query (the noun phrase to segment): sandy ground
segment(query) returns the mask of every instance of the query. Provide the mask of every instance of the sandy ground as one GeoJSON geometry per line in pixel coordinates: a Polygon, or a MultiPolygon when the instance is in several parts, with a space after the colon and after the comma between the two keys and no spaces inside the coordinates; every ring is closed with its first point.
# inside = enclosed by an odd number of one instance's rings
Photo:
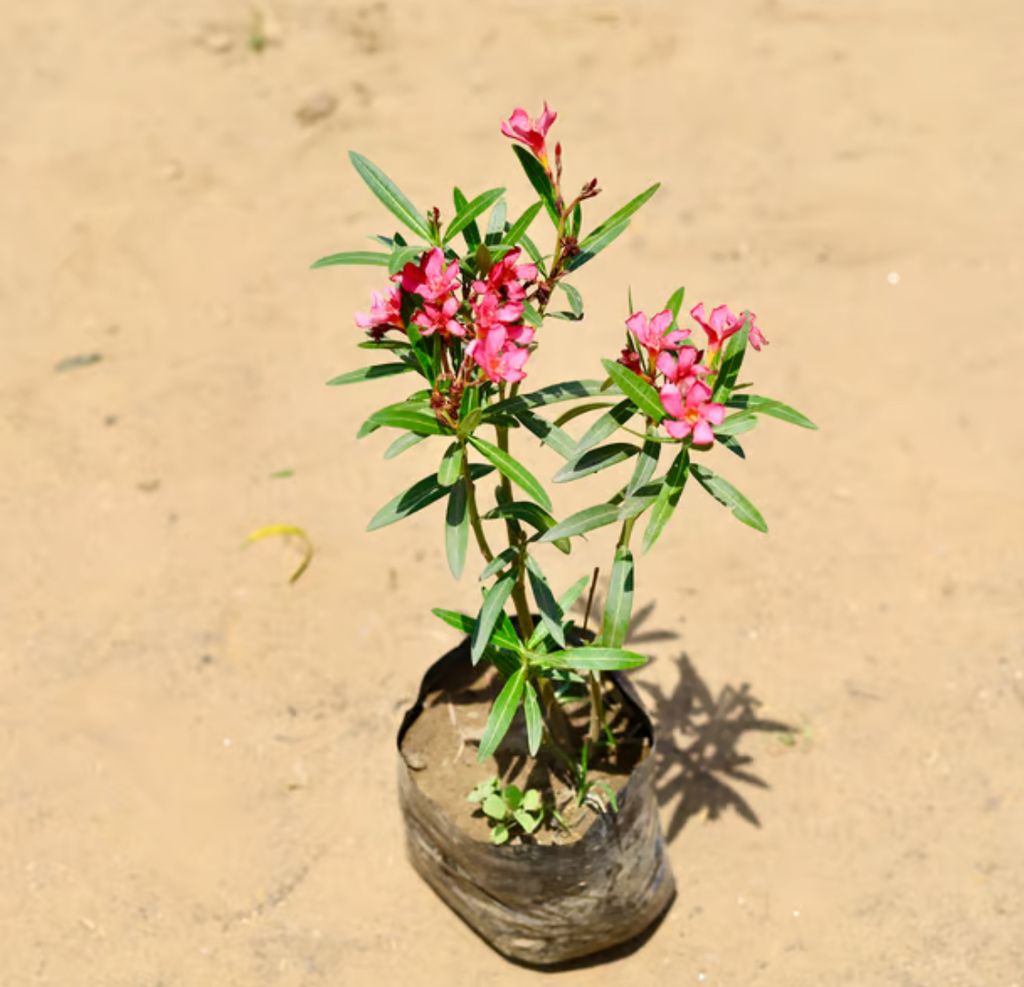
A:
{"type": "MultiPolygon", "coordinates": [[[[551,974],[551,981],[761,985],[1019,985],[1024,982],[1024,613],[1024,442],[1017,405],[1024,341],[1016,321],[1024,239],[1024,66],[1019,57],[1024,11],[1018,0],[536,2],[507,5],[279,0],[267,22],[271,45],[250,50],[251,9],[239,0],[6,0],[0,20],[0,354],[0,625],[0,984],[126,987],[533,983],[545,976],[506,964],[443,907],[404,862],[394,786],[394,730],[423,668],[454,640],[427,608],[468,605],[475,589],[444,572],[439,511],[369,536],[362,529],[376,507],[431,467],[421,449],[382,464],[383,438],[353,439],[362,412],[400,390],[327,390],[323,380],[360,362],[350,317],[378,280],[370,268],[308,272],[309,261],[389,225],[344,158],[351,146],[379,161],[418,203],[445,203],[452,178],[475,190],[503,182],[521,208],[528,195],[496,124],[515,104],[553,103],[573,179],[601,178],[600,215],[659,177],[665,188],[622,240],[578,278],[591,316],[580,326],[552,324],[531,381],[590,375],[618,342],[628,282],[641,305],[657,306],[679,282],[697,299],[755,308],[773,344],[756,361],[759,390],[791,401],[822,424],[817,434],[766,422],[723,469],[766,512],[772,533],[759,537],[697,491],[638,578],[654,660],[638,679],[657,691],[665,743],[690,752],[663,773],[664,818],[681,893],[664,923],[641,949],[603,966],[551,974]],[[297,586],[285,583],[298,554],[282,541],[239,548],[245,533],[270,522],[304,525],[318,554],[297,586]],[[708,726],[707,705],[748,683],[725,728],[708,726]],[[101,361],[57,372],[60,360],[95,352],[101,361]]],[[[550,565],[560,583],[588,570],[587,552],[550,565]]],[[[572,488],[558,491],[561,514],[584,502],[572,488]]],[[[556,461],[542,452],[528,460],[550,476],[556,461]]]]}

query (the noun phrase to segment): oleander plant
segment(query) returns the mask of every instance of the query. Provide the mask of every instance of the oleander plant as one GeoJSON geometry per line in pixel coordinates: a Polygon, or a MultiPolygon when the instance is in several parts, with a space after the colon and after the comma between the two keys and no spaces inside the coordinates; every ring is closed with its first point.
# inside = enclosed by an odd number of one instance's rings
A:
{"type": "MultiPolygon", "coordinates": [[[[463,575],[471,540],[482,557],[481,591],[467,613],[435,608],[436,617],[469,636],[470,660],[491,662],[503,680],[478,743],[480,762],[495,754],[521,708],[531,756],[548,744],[577,763],[606,733],[607,673],[640,667],[646,657],[625,647],[633,612],[635,553],[651,550],[675,513],[689,481],[727,507],[742,523],[766,532],[762,514],[733,484],[706,465],[705,457],[717,444],[743,458],[740,440],[764,415],[810,429],[814,423],[783,402],[753,393],[741,376],[746,355],[768,344],[753,312],[697,303],[683,316],[684,288],[675,290],[656,314],[629,311],[624,333],[591,379],[570,379],[533,389],[526,384],[552,322],[579,322],[585,307],[572,278],[625,232],[634,216],[659,190],[655,183],[590,228],[584,218],[600,191],[596,178],[573,192],[565,189],[561,143],[548,144],[556,114],[545,105],[536,120],[517,108],[501,126],[532,189],[532,203],[510,219],[504,189],[496,186],[470,198],[454,187],[451,210],[419,211],[378,166],[354,151],[349,154],[358,174],[401,226],[396,232],[373,236],[374,249],[331,254],[312,266],[371,265],[382,268],[383,287],[354,322],[365,338],[357,344],[382,360],[337,376],[329,384],[344,385],[403,374],[414,382],[406,399],[372,411],[358,431],[360,437],[385,429],[398,433],[383,456],[388,460],[425,441],[437,448],[437,467],[382,506],[369,523],[370,531],[395,523],[440,503],[448,567],[456,579],[463,575]],[[578,626],[571,612],[594,577],[587,573],[566,589],[551,585],[542,566],[542,549],[572,553],[574,539],[611,525],[617,532],[601,614],[591,633],[578,626]],[[559,460],[553,483],[577,482],[620,464],[631,464],[626,483],[612,496],[559,520],[546,488],[515,452],[521,442],[540,442],[559,460]],[[571,694],[589,703],[586,731],[571,731],[564,706],[571,694]]],[[[544,811],[538,794],[522,793],[491,778],[470,796],[495,819],[499,843],[536,825],[544,811]]]]}

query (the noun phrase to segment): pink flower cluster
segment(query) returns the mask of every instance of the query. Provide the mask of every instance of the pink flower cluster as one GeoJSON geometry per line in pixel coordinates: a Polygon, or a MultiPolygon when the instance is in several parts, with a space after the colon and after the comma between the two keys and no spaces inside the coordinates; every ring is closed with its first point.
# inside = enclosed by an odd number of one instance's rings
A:
{"type": "Polygon", "coordinates": [[[470,365],[479,367],[488,380],[495,382],[522,380],[525,376],[523,368],[529,356],[534,330],[523,322],[527,286],[538,278],[535,265],[518,263],[521,251],[516,247],[494,264],[487,273],[467,286],[463,283],[458,260],[447,261],[442,250],[436,247],[425,252],[418,262],[410,262],[391,279],[398,284],[385,295],[373,293],[370,313],[356,313],[354,322],[374,339],[380,339],[389,330],[405,331],[402,316],[403,299],[408,296],[418,296],[417,308],[409,320],[423,337],[439,335],[447,341],[468,339],[462,354],[470,365]]]}
{"type": "Polygon", "coordinates": [[[713,374],[724,343],[747,323],[749,327],[749,343],[758,351],[767,341],[752,312],[737,317],[724,305],[716,308],[706,317],[704,305],[700,303],[689,312],[706,333],[709,343],[703,352],[685,342],[692,335],[689,329],[669,330],[675,318],[668,309],[648,319],[643,312],[633,313],[625,323],[633,338],[620,355],[619,362],[658,387],[662,406],[668,416],[663,423],[668,435],[681,439],[690,437],[695,445],[708,446],[714,441],[713,426],[720,425],[726,415],[724,405],[711,401],[713,392],[704,379],[713,374]],[[706,356],[710,366],[701,362],[706,356]]]}

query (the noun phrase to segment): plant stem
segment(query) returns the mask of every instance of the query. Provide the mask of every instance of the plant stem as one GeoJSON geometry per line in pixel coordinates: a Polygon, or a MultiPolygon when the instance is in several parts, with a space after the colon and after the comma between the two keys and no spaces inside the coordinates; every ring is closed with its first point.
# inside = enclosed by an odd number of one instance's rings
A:
{"type": "Polygon", "coordinates": [[[480,551],[486,561],[491,562],[494,557],[485,536],[477,506],[475,492],[475,486],[469,468],[466,444],[462,442],[462,463],[461,467],[464,483],[466,488],[467,508],[471,525],[480,551]]]}

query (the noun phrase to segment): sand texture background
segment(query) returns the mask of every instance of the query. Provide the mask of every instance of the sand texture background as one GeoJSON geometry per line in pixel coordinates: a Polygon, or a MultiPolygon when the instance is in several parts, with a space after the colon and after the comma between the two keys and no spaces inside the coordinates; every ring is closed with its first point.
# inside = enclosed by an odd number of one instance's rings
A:
{"type": "MultiPolygon", "coordinates": [[[[771,534],[756,535],[696,489],[638,575],[652,662],[636,679],[654,694],[670,760],[660,782],[680,896],[649,942],[607,966],[550,974],[552,983],[997,987],[1024,985],[1024,570],[1024,432],[1018,407],[1024,348],[1018,317],[1024,238],[1024,10],[1018,0],[775,0],[437,4],[278,0],[265,22],[271,44],[251,51],[252,9],[240,0],[6,0],[0,19],[0,588],[0,984],[123,987],[541,983],[543,975],[507,965],[443,907],[404,862],[394,783],[394,732],[424,668],[455,640],[428,608],[471,606],[473,576],[454,584],[444,566],[439,509],[371,535],[363,528],[376,507],[432,468],[433,446],[384,464],[384,437],[353,438],[362,414],[402,392],[393,380],[337,391],[322,382],[364,361],[350,317],[381,279],[375,269],[308,270],[309,261],[392,226],[345,160],[354,147],[384,166],[416,203],[446,205],[453,179],[472,192],[508,184],[513,214],[531,200],[497,123],[516,105],[553,104],[572,183],[597,175],[606,191],[587,215],[600,218],[657,178],[665,185],[623,238],[577,277],[589,317],[546,326],[530,383],[593,375],[619,344],[628,286],[650,312],[682,283],[690,299],[755,308],[772,344],[753,359],[759,391],[788,400],[821,423],[816,434],[766,420],[747,440],[747,463],[717,453],[713,461],[765,511],[771,534]],[[280,540],[240,548],[245,533],[270,522],[303,525],[318,553],[304,578],[286,585],[298,553],[280,540]],[[99,362],[56,370],[61,360],[96,352],[99,362]]],[[[608,537],[547,565],[561,586],[607,555],[608,537]]],[[[562,516],[597,494],[556,487],[562,516]]],[[[549,477],[558,460],[542,449],[526,461],[549,477]]]]}

